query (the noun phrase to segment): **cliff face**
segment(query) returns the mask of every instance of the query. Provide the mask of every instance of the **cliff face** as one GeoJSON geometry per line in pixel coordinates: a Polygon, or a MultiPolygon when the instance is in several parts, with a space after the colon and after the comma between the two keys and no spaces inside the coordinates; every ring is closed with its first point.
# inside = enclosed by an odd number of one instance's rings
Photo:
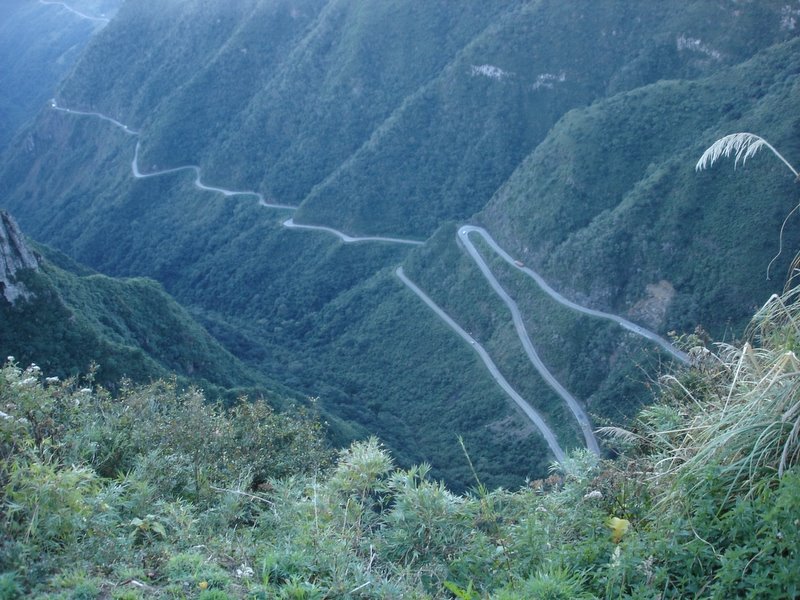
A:
{"type": "Polygon", "coordinates": [[[19,297],[27,298],[29,294],[22,283],[16,281],[16,272],[22,269],[31,269],[38,270],[38,262],[32,251],[27,247],[17,224],[10,214],[4,211],[0,211],[0,293],[9,303],[14,304],[19,297]]]}

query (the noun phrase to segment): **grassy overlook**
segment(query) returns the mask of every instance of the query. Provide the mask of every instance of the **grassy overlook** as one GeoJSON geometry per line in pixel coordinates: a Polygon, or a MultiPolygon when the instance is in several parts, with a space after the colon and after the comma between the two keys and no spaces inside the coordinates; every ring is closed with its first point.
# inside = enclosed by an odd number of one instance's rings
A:
{"type": "Polygon", "coordinates": [[[430,478],[427,464],[398,470],[388,451],[373,439],[353,444],[330,463],[313,420],[281,418],[262,404],[243,403],[228,412],[207,403],[198,392],[178,393],[167,384],[125,388],[121,403],[76,382],[52,383],[39,370],[8,363],[0,371],[0,399],[7,410],[0,415],[0,448],[4,535],[0,543],[0,591],[4,598],[189,598],[224,600],[235,598],[447,598],[513,600],[527,598],[674,598],[795,597],[800,587],[797,518],[800,513],[798,422],[797,288],[767,303],[753,319],[748,343],[695,349],[698,366],[661,377],[657,402],[640,413],[628,429],[609,427],[605,433],[620,454],[614,461],[577,451],[543,479],[517,491],[489,490],[478,482],[470,493],[458,496],[430,478]],[[196,434],[202,428],[210,433],[201,441],[196,434]]]}
{"type": "MultiPolygon", "coordinates": [[[[554,285],[581,299],[624,312],[644,298],[647,285],[666,279],[678,290],[660,329],[692,330],[699,323],[716,332],[742,321],[775,287],[753,275],[767,260],[784,209],[748,200],[759,189],[785,198],[788,182],[688,172],[706,129],[711,139],[734,123],[763,133],[791,150],[796,86],[796,33],[782,25],[782,2],[736,5],[683,2],[631,6],[626,2],[506,2],[456,9],[445,4],[388,2],[371,12],[351,2],[251,2],[129,2],[92,43],[58,93],[60,105],[102,112],[141,132],[143,170],[200,163],[206,181],[222,186],[261,191],[266,197],[299,206],[296,220],[337,226],[355,233],[432,237],[424,248],[343,244],[321,233],[288,231],[280,226],[289,213],[262,209],[253,201],[197,191],[186,173],[144,180],[130,178],[133,140],[113,126],[48,110],[28,130],[34,149],[19,142],[3,156],[0,171],[4,202],[33,236],[110,275],[154,277],[237,356],[284,384],[320,398],[324,408],[381,435],[403,466],[427,460],[460,491],[473,481],[453,435],[463,433],[484,483],[515,487],[528,476],[543,476],[549,458],[474,358],[390,273],[399,263],[445,308],[504,352],[501,367],[555,415],[560,409],[509,350],[514,341],[461,255],[448,228],[477,214],[503,245],[542,269],[554,285]],[[717,195],[713,184],[729,177],[731,185],[717,195]],[[737,210],[729,210],[729,197],[742,198],[737,210]]],[[[535,341],[571,386],[586,392],[590,407],[606,418],[635,413],[642,398],[641,371],[611,368],[619,346],[609,332],[591,338],[582,326],[556,317],[524,287],[518,290],[532,323],[542,309],[554,327],[535,341]]],[[[568,437],[571,423],[558,423],[568,437]]]]}

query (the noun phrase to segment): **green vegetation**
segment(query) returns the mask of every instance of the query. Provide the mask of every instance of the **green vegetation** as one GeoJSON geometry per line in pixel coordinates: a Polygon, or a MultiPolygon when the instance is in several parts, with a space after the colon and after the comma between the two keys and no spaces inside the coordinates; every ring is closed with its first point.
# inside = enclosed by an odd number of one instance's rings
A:
{"type": "MultiPolygon", "coordinates": [[[[504,372],[556,421],[566,439],[579,439],[559,402],[516,357],[516,341],[447,230],[476,214],[502,246],[542,272],[555,287],[577,301],[627,314],[648,297],[647,286],[667,282],[676,292],[655,329],[683,333],[702,325],[720,339],[740,334],[748,315],[778,288],[754,276],[771,259],[791,182],[765,173],[749,179],[730,172],[693,173],[690,167],[708,141],[732,130],[760,131],[792,157],[796,148],[797,34],[783,0],[738,3],[674,0],[647,4],[618,0],[569,2],[512,0],[469,4],[390,0],[367,6],[345,0],[188,0],[126,2],[113,21],[96,36],[55,95],[62,106],[104,113],[140,131],[142,171],[198,163],[207,184],[260,192],[267,198],[298,206],[297,220],[363,233],[430,239],[423,248],[384,244],[344,245],[329,235],[281,228],[290,212],[259,207],[254,198],[197,190],[188,172],[135,181],[129,168],[136,140],[105,120],[44,110],[0,159],[1,200],[31,235],[108,276],[154,278],[232,354],[265,377],[320,400],[321,412],[349,421],[349,438],[378,434],[403,468],[425,461],[459,493],[472,478],[452,439],[464,435],[479,475],[488,486],[518,487],[528,478],[546,477],[547,454],[465,345],[431,316],[390,274],[399,263],[431,296],[490,344],[504,372]]],[[[525,288],[518,290],[529,323],[547,322],[537,339],[550,364],[603,420],[635,413],[644,397],[638,367],[627,365],[610,330],[591,330],[540,302],[525,288]]],[[[114,339],[126,345],[142,331],[132,322],[114,339]]],[[[790,226],[786,248],[799,241],[790,226]]]]}
{"type": "Polygon", "coordinates": [[[115,387],[123,377],[136,382],[145,382],[176,373],[183,382],[193,381],[205,388],[212,397],[225,397],[232,401],[243,391],[265,394],[277,403],[284,388],[254,374],[222,347],[152,280],[141,278],[121,280],[96,274],[51,250],[38,246],[39,251],[54,258],[70,270],[61,269],[45,258],[40,259],[40,270],[19,271],[18,276],[32,295],[29,299],[11,304],[0,298],[0,354],[13,356],[24,364],[37,363],[51,375],[65,378],[93,370],[96,381],[108,387],[115,387]]]}
{"type": "MultiPolygon", "coordinates": [[[[742,33],[763,47],[788,37],[778,26],[779,4],[764,3],[740,20],[728,9],[710,7],[705,2],[641,4],[608,0],[565,5],[558,2],[492,2],[481,8],[482,29],[474,33],[432,78],[419,77],[416,88],[393,106],[380,126],[342,163],[303,197],[298,216],[312,222],[323,222],[345,230],[422,237],[430,236],[446,220],[464,220],[480,210],[532,150],[545,139],[553,125],[569,110],[589,105],[599,99],[664,79],[694,79],[752,55],[756,47],[743,44],[733,30],[747,30],[760,22],[759,34],[742,33]],[[702,60],[695,51],[680,51],[676,40],[683,35],[720,49],[719,61],[702,60]]],[[[455,26],[449,26],[447,40],[462,32],[455,26]]],[[[408,61],[400,71],[416,69],[417,61],[408,61]]],[[[348,106],[351,98],[342,94],[336,99],[348,106]]],[[[446,9],[433,4],[426,10],[438,13],[446,9]]],[[[332,118],[338,120],[346,109],[337,109],[332,118]]],[[[436,50],[437,56],[447,55],[449,48],[436,50]]],[[[415,19],[426,19],[415,6],[415,19]]],[[[461,18],[450,14],[451,23],[461,18]]]]}
{"type": "MultiPolygon", "coordinates": [[[[274,478],[316,473],[330,460],[317,419],[300,409],[278,415],[265,401],[241,399],[229,410],[208,402],[199,390],[178,391],[174,382],[160,381],[141,388],[124,383],[117,398],[85,381],[45,377],[35,364],[23,370],[10,361],[0,371],[0,437],[3,534],[0,557],[4,598],[19,597],[20,590],[55,598],[94,598],[111,590],[108,582],[152,578],[154,569],[171,584],[164,589],[172,598],[204,580],[213,588],[231,580],[220,567],[209,565],[197,546],[225,529],[248,525],[247,497],[274,478]]],[[[120,587],[113,597],[139,597],[137,589],[120,587]]]]}
{"type": "Polygon", "coordinates": [[[254,190],[300,207],[295,217],[358,232],[431,238],[420,248],[381,243],[345,245],[327,234],[282,229],[287,211],[263,209],[252,199],[198,190],[187,171],[136,181],[130,171],[134,139],[107,121],[50,111],[41,114],[0,160],[3,199],[32,234],[70,254],[20,277],[36,297],[28,303],[0,306],[10,357],[0,370],[0,598],[515,598],[775,597],[799,595],[800,388],[800,288],[774,297],[756,314],[742,342],[706,347],[700,335],[686,336],[693,366],[649,375],[656,402],[641,409],[647,387],[633,371],[641,349],[611,327],[565,312],[495,258],[493,267],[518,301],[547,363],[603,417],[638,416],[603,428],[613,460],[577,450],[549,470],[545,446],[502,396],[472,351],[391,275],[397,263],[490,349],[505,373],[547,415],[568,445],[580,440],[570,417],[522,359],[504,310],[455,241],[453,223],[477,215],[503,245],[575,299],[648,319],[661,330],[743,331],[746,318],[776,285],[754,277],[776,252],[775,238],[793,250],[800,241],[796,227],[781,228],[797,186],[780,165],[759,161],[756,172],[690,171],[705,142],[731,130],[760,131],[790,156],[797,155],[796,106],[800,45],[783,0],[731,5],[696,0],[658,3],[604,2],[381,3],[372,9],[344,0],[191,0],[172,2],[128,2],[90,46],[57,96],[63,105],[106,113],[141,131],[143,171],[197,162],[209,184],[254,190]],[[217,386],[261,385],[262,381],[215,344],[159,287],[176,296],[231,351],[252,366],[322,400],[309,410],[223,396],[219,404],[178,378],[133,385],[175,371],[217,394],[217,386]],[[344,437],[380,434],[351,444],[332,461],[317,412],[335,414],[344,437]],[[668,294],[657,310],[643,310],[653,285],[668,294]],[[75,266],[71,259],[132,279],[118,281],[75,266]],[[99,369],[76,380],[93,360],[99,369]]]}
{"type": "Polygon", "coordinates": [[[172,384],[160,382],[144,388],[126,387],[119,402],[76,382],[52,383],[35,366],[24,370],[9,362],[0,372],[0,452],[4,535],[0,549],[0,588],[5,599],[33,595],[40,598],[496,598],[644,598],[656,592],[663,598],[793,597],[798,594],[800,489],[797,394],[800,361],[796,358],[800,288],[772,300],[756,315],[746,344],[695,348],[696,366],[661,376],[657,402],[641,412],[630,428],[604,429],[620,456],[604,461],[579,450],[549,475],[517,491],[489,490],[477,479],[473,491],[458,497],[430,478],[427,464],[398,470],[388,452],[374,439],[353,444],[330,466],[314,420],[276,415],[264,403],[241,403],[228,412],[206,403],[196,390],[178,394],[172,384]]]}
{"type": "MultiPolygon", "coordinates": [[[[647,296],[646,286],[666,279],[676,291],[661,325],[662,330],[691,331],[699,323],[719,339],[732,331],[741,332],[753,310],[780,287],[753,274],[762,273],[777,250],[777,238],[784,218],[792,206],[794,179],[780,163],[755,156],[747,174],[725,168],[696,174],[692,167],[709,142],[732,130],[762,131],[790,157],[800,154],[796,141],[794,115],[798,39],[768,49],[747,62],[698,81],[664,81],[610,98],[582,110],[568,113],[497,194],[479,218],[500,244],[536,268],[571,297],[622,312],[647,296]]],[[[796,228],[786,228],[785,245],[792,249],[800,243],[796,228]]],[[[778,275],[788,268],[789,258],[784,258],[772,267],[778,275]]]]}
{"type": "MultiPolygon", "coordinates": [[[[0,64],[4,65],[0,73],[0,114],[4,115],[0,123],[0,149],[10,143],[17,129],[35,116],[53,95],[53,90],[74,65],[95,31],[98,24],[77,17],[56,4],[50,6],[24,0],[5,0],[0,7],[0,64]]],[[[88,10],[90,14],[112,13],[120,0],[79,0],[74,6],[88,10]]]]}
{"type": "Polygon", "coordinates": [[[437,318],[423,303],[400,283],[390,270],[385,270],[356,291],[345,295],[325,307],[313,336],[322,341],[318,358],[309,364],[309,373],[319,381],[330,381],[341,391],[319,390],[329,411],[363,425],[364,430],[378,432],[399,464],[407,467],[423,461],[430,463],[434,477],[445,478],[452,489],[462,491],[472,484],[472,475],[456,443],[456,436],[461,435],[471,447],[482,449],[474,457],[476,469],[489,486],[517,487],[525,480],[545,472],[550,460],[546,445],[526,418],[519,415],[507,397],[491,378],[476,353],[437,318]],[[434,402],[436,397],[445,398],[446,402],[434,402]]]}

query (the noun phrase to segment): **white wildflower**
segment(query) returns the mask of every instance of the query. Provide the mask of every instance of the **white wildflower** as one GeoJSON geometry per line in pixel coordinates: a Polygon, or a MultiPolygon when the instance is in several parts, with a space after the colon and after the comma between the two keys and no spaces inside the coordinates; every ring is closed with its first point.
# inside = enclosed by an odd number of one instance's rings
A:
{"type": "Polygon", "coordinates": [[[614,568],[619,567],[621,563],[621,548],[618,544],[613,551],[612,556],[611,567],[614,568]]]}
{"type": "Polygon", "coordinates": [[[53,377],[47,377],[45,378],[45,382],[49,384],[54,384],[59,382],[59,377],[55,376],[51,376],[53,377]]]}
{"type": "Polygon", "coordinates": [[[767,147],[775,151],[762,137],[750,133],[742,132],[724,136],[711,145],[702,155],[695,167],[696,172],[712,166],[716,160],[723,156],[730,157],[733,153],[735,158],[734,167],[738,166],[739,160],[744,165],[747,159],[754,155],[763,147],[767,147]]]}
{"type": "Polygon", "coordinates": [[[592,491],[588,493],[583,496],[584,500],[602,499],[603,497],[602,493],[598,490],[592,490],[592,491]]]}
{"type": "Polygon", "coordinates": [[[237,578],[251,578],[254,574],[254,570],[250,567],[244,564],[242,564],[237,568],[235,573],[237,578]]]}

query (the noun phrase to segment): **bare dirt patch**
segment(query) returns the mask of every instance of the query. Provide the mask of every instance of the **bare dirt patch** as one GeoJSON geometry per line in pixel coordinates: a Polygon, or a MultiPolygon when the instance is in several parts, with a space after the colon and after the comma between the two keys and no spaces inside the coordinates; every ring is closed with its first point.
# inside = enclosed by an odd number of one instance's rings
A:
{"type": "Polygon", "coordinates": [[[655,284],[648,284],[645,289],[646,293],[646,297],[639,301],[630,309],[629,314],[631,318],[641,323],[654,330],[658,329],[663,322],[668,307],[676,292],[670,281],[662,280],[655,284]]]}

